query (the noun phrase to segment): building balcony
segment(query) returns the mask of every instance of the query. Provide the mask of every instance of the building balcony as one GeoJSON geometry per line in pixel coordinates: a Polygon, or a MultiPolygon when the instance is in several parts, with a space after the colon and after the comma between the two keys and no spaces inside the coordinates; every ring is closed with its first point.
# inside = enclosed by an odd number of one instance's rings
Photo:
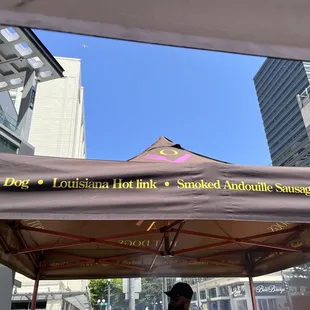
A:
{"type": "Polygon", "coordinates": [[[309,86],[299,95],[297,95],[297,99],[298,103],[301,113],[308,136],[310,139],[310,104],[309,106],[310,100],[310,86],[309,86]]]}
{"type": "Polygon", "coordinates": [[[310,100],[310,86],[306,88],[302,93],[297,95],[297,99],[299,106],[300,109],[302,110],[305,106],[309,104],[310,100]]]}
{"type": "MultiPolygon", "coordinates": [[[[1,100],[0,105],[0,125],[2,125],[6,128],[8,129],[16,135],[20,137],[21,131],[18,125],[17,124],[17,115],[14,115],[14,113],[12,113],[12,109],[8,109],[10,102],[4,102],[1,100]]],[[[12,103],[12,107],[14,110],[15,111],[13,104],[12,103]]],[[[1,99],[2,99],[1,97],[3,96],[0,96],[1,99]]]]}

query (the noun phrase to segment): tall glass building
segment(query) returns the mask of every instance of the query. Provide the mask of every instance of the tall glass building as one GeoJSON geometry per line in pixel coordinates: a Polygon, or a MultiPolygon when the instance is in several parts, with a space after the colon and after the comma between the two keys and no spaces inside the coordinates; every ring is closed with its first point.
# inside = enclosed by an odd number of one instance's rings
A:
{"type": "Polygon", "coordinates": [[[310,140],[307,131],[302,111],[302,107],[296,97],[305,92],[305,89],[309,87],[310,69],[310,63],[306,62],[298,61],[275,59],[268,58],[264,63],[255,76],[254,81],[269,148],[273,166],[310,166],[310,140]]]}

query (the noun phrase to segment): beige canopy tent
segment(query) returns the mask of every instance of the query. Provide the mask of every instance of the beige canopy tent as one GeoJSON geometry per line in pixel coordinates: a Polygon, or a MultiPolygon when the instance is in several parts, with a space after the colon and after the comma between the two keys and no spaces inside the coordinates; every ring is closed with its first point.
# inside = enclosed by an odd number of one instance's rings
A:
{"type": "Polygon", "coordinates": [[[84,160],[4,154],[0,154],[0,262],[25,275],[36,280],[35,297],[40,279],[62,279],[114,277],[177,276],[189,277],[224,276],[258,276],[310,261],[310,211],[309,207],[310,185],[310,168],[259,167],[243,166],[226,163],[196,154],[165,138],[161,138],[144,152],[127,162],[84,160]]]}
{"type": "Polygon", "coordinates": [[[1,0],[0,5],[0,23],[4,24],[84,34],[141,42],[228,52],[306,60],[310,60],[309,21],[310,2],[302,0],[262,0],[258,1],[238,0],[144,0],[53,0],[1,0]]]}

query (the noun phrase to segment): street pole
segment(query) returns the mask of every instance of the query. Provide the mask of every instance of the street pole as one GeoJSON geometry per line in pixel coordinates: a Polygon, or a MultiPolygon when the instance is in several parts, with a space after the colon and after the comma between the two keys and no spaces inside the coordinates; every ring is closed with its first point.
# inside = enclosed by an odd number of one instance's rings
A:
{"type": "Polygon", "coordinates": [[[200,300],[200,290],[199,283],[199,279],[197,279],[197,295],[198,309],[200,310],[201,301],[200,300]]]}
{"type": "Polygon", "coordinates": [[[164,310],[168,309],[168,300],[167,296],[164,292],[168,291],[167,290],[167,278],[164,277],[163,279],[162,286],[162,309],[164,310]]]}
{"type": "Polygon", "coordinates": [[[99,310],[103,310],[103,304],[105,303],[105,299],[103,297],[102,299],[98,299],[97,303],[98,307],[99,310]]]}
{"type": "MultiPolygon", "coordinates": [[[[105,309],[103,308],[103,304],[105,301],[106,300],[102,297],[104,296],[106,292],[105,293],[105,289],[103,289],[102,294],[101,305],[100,310],[101,310],[105,309]]],[[[107,310],[106,307],[105,310],[107,310]]]]}
{"type": "Polygon", "coordinates": [[[135,285],[134,285],[135,283],[133,278],[129,278],[129,310],[135,310],[135,285]]]}
{"type": "Polygon", "coordinates": [[[111,310],[111,295],[110,297],[111,289],[111,279],[108,279],[108,310],[111,310]]]}
{"type": "Polygon", "coordinates": [[[285,284],[287,284],[284,273],[283,274],[283,270],[281,270],[282,281],[285,291],[286,298],[288,306],[289,309],[291,310],[293,309],[292,304],[291,298],[289,290],[289,286],[287,285],[285,284]]]}
{"type": "Polygon", "coordinates": [[[165,304],[164,296],[165,294],[164,295],[165,290],[164,285],[164,278],[162,278],[162,310],[166,309],[165,304]]]}

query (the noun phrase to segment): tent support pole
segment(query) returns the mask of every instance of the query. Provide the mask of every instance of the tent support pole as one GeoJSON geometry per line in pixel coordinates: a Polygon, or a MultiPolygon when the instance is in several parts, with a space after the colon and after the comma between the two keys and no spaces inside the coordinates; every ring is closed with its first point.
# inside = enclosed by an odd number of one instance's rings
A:
{"type": "Polygon", "coordinates": [[[35,280],[33,291],[32,298],[31,306],[31,310],[36,310],[36,303],[37,299],[38,291],[40,276],[39,272],[38,271],[37,276],[35,280]]]}
{"type": "MultiPolygon", "coordinates": [[[[165,231],[164,236],[164,245],[165,255],[170,255],[170,245],[169,232],[167,231],[165,231]]],[[[164,221],[164,225],[166,228],[169,224],[169,222],[168,221],[164,221]]]]}
{"type": "Polygon", "coordinates": [[[257,309],[257,304],[255,295],[254,284],[253,279],[250,275],[249,280],[249,284],[250,288],[251,298],[253,309],[253,310],[257,310],[258,308],[257,309]]]}

